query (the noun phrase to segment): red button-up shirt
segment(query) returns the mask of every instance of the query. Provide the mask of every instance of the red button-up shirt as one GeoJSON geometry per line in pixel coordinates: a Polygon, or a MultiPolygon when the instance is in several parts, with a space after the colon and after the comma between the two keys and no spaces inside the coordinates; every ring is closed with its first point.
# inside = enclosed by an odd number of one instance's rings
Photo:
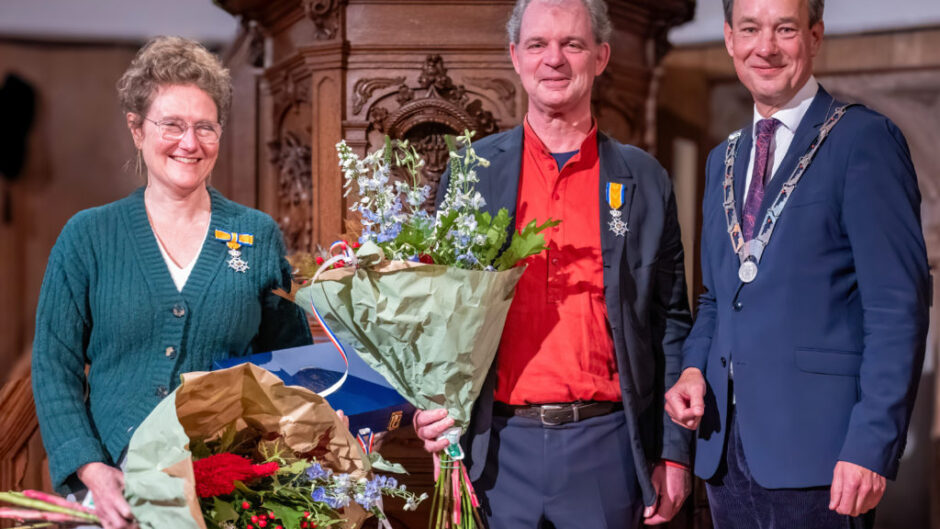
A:
{"type": "Polygon", "coordinates": [[[524,126],[524,150],[517,203],[516,226],[518,230],[533,219],[542,222],[550,218],[563,221],[557,226],[544,232],[548,250],[526,260],[528,266],[517,287],[502,336],[497,361],[498,376],[495,397],[497,401],[512,404],[572,402],[580,400],[620,401],[621,396],[613,342],[610,334],[604,295],[600,236],[599,181],[600,176],[596,125],[591,131],[576,154],[559,171],[555,159],[526,122],[524,126]]]}

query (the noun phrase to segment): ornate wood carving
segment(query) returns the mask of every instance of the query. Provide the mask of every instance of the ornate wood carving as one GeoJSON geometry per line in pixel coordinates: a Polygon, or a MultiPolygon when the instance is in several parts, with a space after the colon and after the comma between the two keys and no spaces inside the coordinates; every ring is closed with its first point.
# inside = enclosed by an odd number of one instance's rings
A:
{"type": "Polygon", "coordinates": [[[472,85],[480,88],[494,91],[502,102],[505,104],[510,115],[515,115],[517,106],[516,103],[516,88],[514,83],[510,80],[504,78],[492,77],[470,77],[466,80],[472,85]]]}
{"type": "Polygon", "coordinates": [[[355,83],[353,91],[353,114],[358,114],[366,103],[372,98],[373,93],[377,90],[394,85],[404,85],[405,81],[405,77],[401,76],[400,77],[390,78],[382,77],[361,79],[355,83]]]}
{"type": "MultiPolygon", "coordinates": [[[[486,109],[481,98],[471,99],[470,94],[464,85],[454,83],[440,55],[431,54],[426,57],[423,67],[415,85],[409,86],[403,78],[392,79],[384,78],[364,79],[357,83],[355,92],[354,111],[358,112],[376,89],[398,85],[396,89],[374,103],[368,113],[368,128],[396,138],[409,140],[427,162],[423,170],[426,182],[432,187],[432,197],[446,166],[448,155],[444,135],[462,134],[466,130],[475,130],[477,139],[496,132],[499,128],[492,112],[486,109]],[[396,102],[391,107],[379,105],[387,100],[396,102]]],[[[508,80],[509,86],[495,78],[474,78],[475,82],[490,90],[495,86],[498,93],[512,100],[515,94],[515,88],[508,80]]]]}
{"type": "Polygon", "coordinates": [[[276,137],[267,143],[269,150],[269,161],[275,169],[274,190],[276,207],[272,214],[283,232],[288,252],[308,251],[315,245],[313,239],[313,195],[312,150],[310,140],[310,77],[303,72],[286,70],[276,76],[272,88],[276,137]]]}
{"type": "Polygon", "coordinates": [[[636,145],[641,145],[642,134],[647,123],[643,112],[644,101],[632,92],[623,90],[622,86],[608,69],[596,79],[592,102],[593,111],[603,130],[624,142],[636,145]]]}
{"type": "Polygon", "coordinates": [[[340,25],[340,14],[342,6],[346,4],[345,0],[303,0],[303,6],[304,14],[313,22],[315,29],[314,40],[328,40],[333,39],[337,35],[340,25]]]}
{"type": "Polygon", "coordinates": [[[281,139],[268,142],[271,153],[271,162],[277,169],[278,223],[283,233],[288,252],[307,251],[313,246],[312,235],[312,176],[310,143],[294,132],[286,131],[281,139]]]}
{"type": "Polygon", "coordinates": [[[265,36],[263,31],[258,23],[254,21],[249,21],[247,27],[249,42],[249,51],[247,60],[250,65],[254,67],[259,68],[264,66],[265,50],[265,36]]]}

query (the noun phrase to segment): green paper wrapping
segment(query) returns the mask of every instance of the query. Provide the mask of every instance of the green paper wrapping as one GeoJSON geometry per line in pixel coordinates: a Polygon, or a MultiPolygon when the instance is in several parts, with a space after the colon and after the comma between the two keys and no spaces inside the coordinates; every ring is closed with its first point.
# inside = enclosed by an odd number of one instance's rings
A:
{"type": "Polygon", "coordinates": [[[384,261],[381,249],[369,241],[356,253],[361,265],[357,268],[347,267],[324,272],[313,282],[296,293],[295,302],[311,313],[311,303],[340,341],[354,348],[364,361],[386,378],[397,391],[419,409],[446,408],[462,432],[468,426],[472,408],[496,353],[515,287],[524,270],[522,266],[501,272],[463,270],[453,267],[401,261],[384,261]]]}

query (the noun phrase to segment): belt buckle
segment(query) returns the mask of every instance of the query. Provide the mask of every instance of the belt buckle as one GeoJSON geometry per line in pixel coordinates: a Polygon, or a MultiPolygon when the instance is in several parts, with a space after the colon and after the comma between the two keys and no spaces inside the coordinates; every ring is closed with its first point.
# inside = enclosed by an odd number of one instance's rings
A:
{"type": "Polygon", "coordinates": [[[573,417],[573,421],[576,422],[579,420],[579,414],[577,409],[574,405],[552,404],[545,404],[540,406],[539,407],[539,417],[543,426],[558,426],[565,423],[565,421],[558,419],[553,421],[546,418],[545,411],[562,411],[569,407],[572,409],[573,417]]]}

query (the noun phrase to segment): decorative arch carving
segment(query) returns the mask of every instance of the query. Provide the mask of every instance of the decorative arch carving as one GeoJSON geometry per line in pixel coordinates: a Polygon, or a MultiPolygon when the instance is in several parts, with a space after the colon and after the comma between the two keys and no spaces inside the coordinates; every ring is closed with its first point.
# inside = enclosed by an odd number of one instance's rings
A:
{"type": "MultiPolygon", "coordinates": [[[[364,107],[375,91],[385,89],[387,93],[377,98],[371,105],[367,113],[368,124],[367,129],[398,139],[407,139],[425,159],[426,164],[423,170],[424,182],[431,186],[433,197],[448,160],[447,146],[443,138],[447,135],[460,135],[466,130],[476,131],[476,139],[498,132],[499,126],[492,112],[487,109],[482,98],[472,98],[472,93],[463,85],[454,83],[440,55],[430,54],[426,58],[416,84],[409,86],[404,77],[363,79],[357,82],[354,89],[353,111],[357,113],[364,107]]],[[[496,80],[491,85],[502,87],[501,96],[514,97],[515,92],[506,88],[496,80]]]]}

